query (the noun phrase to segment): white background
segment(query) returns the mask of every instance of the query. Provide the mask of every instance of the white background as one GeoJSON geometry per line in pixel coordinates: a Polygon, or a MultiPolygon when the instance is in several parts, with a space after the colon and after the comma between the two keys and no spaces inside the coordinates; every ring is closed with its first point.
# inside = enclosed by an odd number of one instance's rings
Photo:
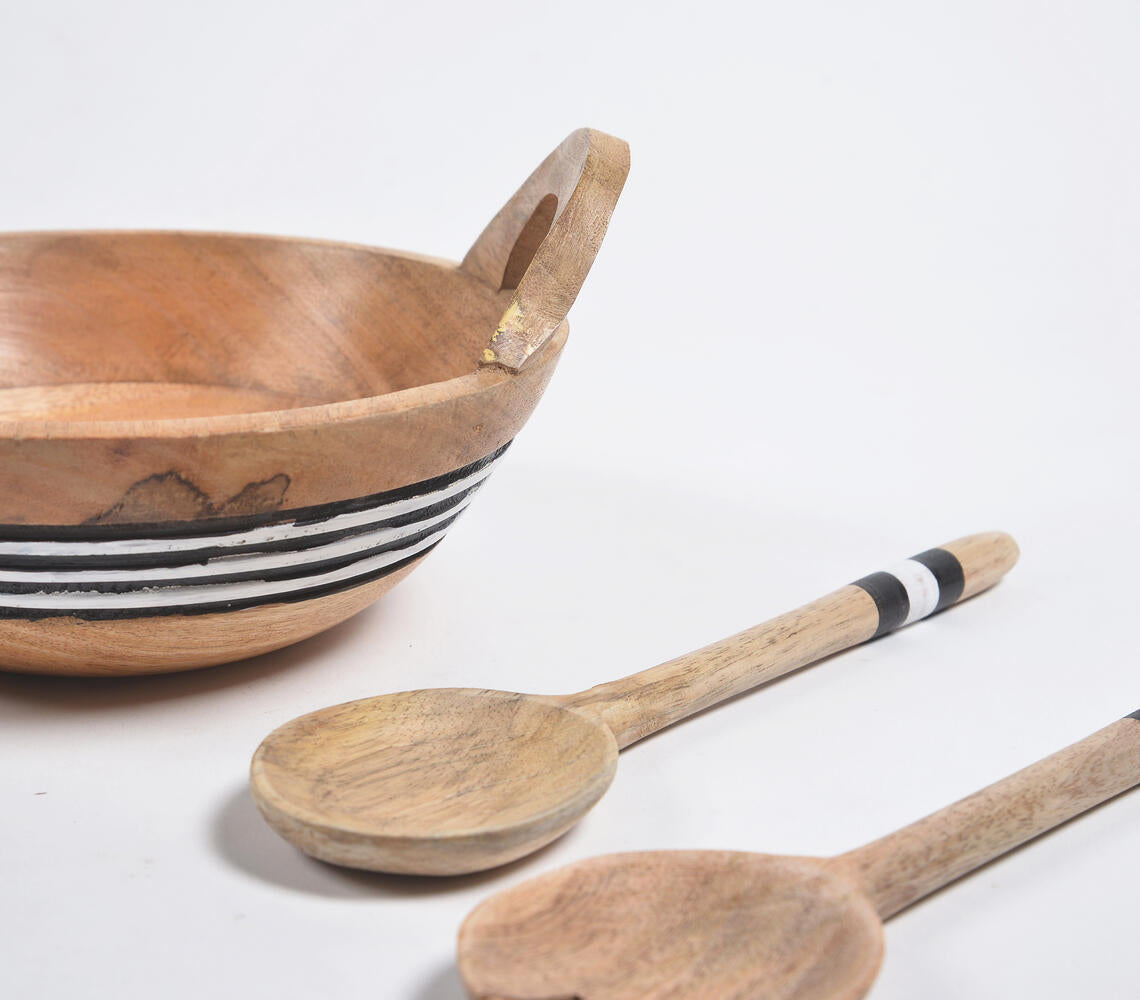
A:
{"type": "MultiPolygon", "coordinates": [[[[565,4],[5,3],[0,9],[0,221],[8,229],[153,227],[258,231],[343,239],[458,257],[531,168],[572,128],[591,124],[630,141],[634,167],[599,260],[574,311],[566,356],[533,420],[444,546],[379,605],[324,636],[254,661],[181,676],[93,682],[0,676],[0,993],[5,997],[313,997],[460,1000],[453,939],[464,913],[491,891],[592,853],[641,848],[712,847],[830,855],[889,831],[1140,707],[1135,641],[1137,322],[1140,318],[1140,8],[1131,2],[565,4]],[[333,869],[300,856],[262,825],[245,788],[248,756],[272,727],[315,707],[400,688],[455,684],[562,693],[615,677],[736,631],[921,549],[991,526],[1015,533],[1024,557],[1004,583],[978,600],[711,711],[624,752],[613,788],[578,828],[550,849],[507,870],[456,881],[394,879],[333,869]]],[[[875,999],[1135,997],[1140,791],[1114,801],[893,919],[875,999]]]]}

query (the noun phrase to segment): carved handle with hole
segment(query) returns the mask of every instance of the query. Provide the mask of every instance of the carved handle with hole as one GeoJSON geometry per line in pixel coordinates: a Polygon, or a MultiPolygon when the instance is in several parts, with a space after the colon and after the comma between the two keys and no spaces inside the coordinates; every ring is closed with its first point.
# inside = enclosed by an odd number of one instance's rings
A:
{"type": "Polygon", "coordinates": [[[577,129],[550,154],[492,220],[468,252],[460,269],[500,290],[514,290],[514,295],[480,361],[518,372],[530,356],[543,345],[565,319],[595,259],[629,169],[629,147],[624,141],[592,129],[577,129]]]}

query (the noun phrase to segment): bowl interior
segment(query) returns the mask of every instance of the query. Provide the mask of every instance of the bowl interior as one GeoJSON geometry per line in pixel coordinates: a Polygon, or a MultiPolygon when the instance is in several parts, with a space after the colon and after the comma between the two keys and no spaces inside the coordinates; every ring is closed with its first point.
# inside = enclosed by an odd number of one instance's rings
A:
{"type": "Polygon", "coordinates": [[[283,238],[183,233],[23,233],[0,238],[0,419],[101,420],[174,418],[286,409],[374,396],[461,376],[473,371],[511,293],[498,291],[447,264],[364,247],[283,238]]]}

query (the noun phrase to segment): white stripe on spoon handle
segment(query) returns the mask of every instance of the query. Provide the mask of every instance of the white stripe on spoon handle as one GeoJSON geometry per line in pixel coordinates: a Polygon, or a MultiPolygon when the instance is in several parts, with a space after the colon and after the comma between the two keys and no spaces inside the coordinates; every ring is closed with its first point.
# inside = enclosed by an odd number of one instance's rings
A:
{"type": "Polygon", "coordinates": [[[934,814],[834,860],[834,865],[852,875],[872,898],[883,920],[963,875],[1110,798],[1140,783],[1140,712],[1137,712],[1042,760],[934,814]]]}
{"type": "Polygon", "coordinates": [[[966,537],[917,555],[889,573],[875,573],[809,604],[736,635],[628,677],[557,699],[562,704],[585,710],[604,719],[622,748],[675,722],[793,670],[860,643],[968,597],[995,584],[1018,560],[1018,546],[1007,533],[989,532],[966,537]]]}

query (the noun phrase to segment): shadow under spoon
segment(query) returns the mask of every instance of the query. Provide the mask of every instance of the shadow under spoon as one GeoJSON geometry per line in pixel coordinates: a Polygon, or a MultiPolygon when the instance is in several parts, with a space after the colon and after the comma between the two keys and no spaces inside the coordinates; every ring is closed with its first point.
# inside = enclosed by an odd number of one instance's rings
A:
{"type": "Polygon", "coordinates": [[[489,869],[529,854],[563,834],[595,804],[613,780],[619,750],[656,731],[762,683],[945,608],[995,584],[1015,564],[1019,550],[1010,535],[994,531],[959,539],[869,576],[769,622],[629,677],[566,696],[543,696],[474,689],[419,690],[359,700],[306,714],[273,731],[257,749],[251,764],[251,788],[259,810],[276,832],[305,852],[324,861],[368,870],[427,875],[454,875],[489,869]]]}
{"type": "Polygon", "coordinates": [[[459,968],[466,986],[476,1000],[685,1000],[858,1000],[871,987],[884,954],[882,921],[968,872],[1140,782],[1140,715],[1139,711],[945,809],[857,850],[829,859],[715,851],[661,851],[599,856],[568,866],[491,896],[468,916],[459,934],[459,968]]]}

